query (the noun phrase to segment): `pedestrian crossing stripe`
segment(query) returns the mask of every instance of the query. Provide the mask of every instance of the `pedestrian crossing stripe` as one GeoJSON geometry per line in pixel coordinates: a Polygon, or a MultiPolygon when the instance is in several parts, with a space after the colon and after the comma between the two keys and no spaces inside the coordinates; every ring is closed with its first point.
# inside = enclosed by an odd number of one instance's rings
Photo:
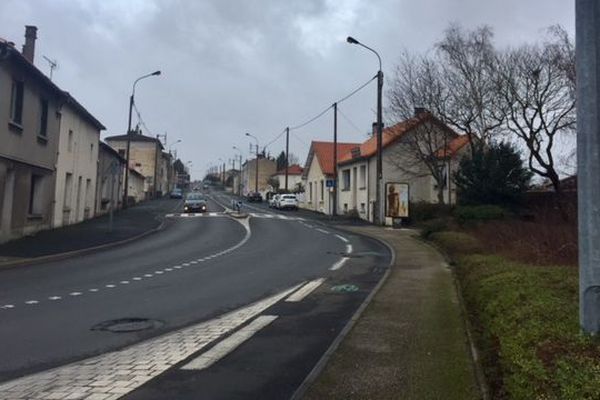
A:
{"type": "MultiPolygon", "coordinates": [[[[220,217],[228,215],[222,212],[211,212],[209,213],[171,213],[164,215],[168,218],[179,218],[210,217],[220,217]]],[[[250,216],[255,218],[270,219],[288,220],[297,221],[304,221],[304,218],[298,217],[288,216],[279,214],[259,213],[249,213],[250,216]]]]}

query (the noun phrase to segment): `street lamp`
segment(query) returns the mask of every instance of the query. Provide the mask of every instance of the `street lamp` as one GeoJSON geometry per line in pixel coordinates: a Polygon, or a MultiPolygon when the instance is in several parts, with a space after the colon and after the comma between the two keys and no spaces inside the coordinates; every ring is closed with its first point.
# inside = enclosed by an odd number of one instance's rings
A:
{"type": "Polygon", "coordinates": [[[177,140],[169,146],[169,153],[171,153],[171,151],[172,147],[181,142],[183,141],[180,139],[179,139],[177,140]]]}
{"type": "Polygon", "coordinates": [[[382,94],[383,80],[382,63],[381,58],[375,50],[361,43],[357,40],[350,36],[347,36],[347,43],[358,45],[372,52],[377,56],[379,64],[379,69],[377,73],[377,135],[376,139],[377,151],[376,174],[376,198],[374,208],[374,223],[378,225],[381,221],[381,199],[382,163],[382,94]]]}
{"type": "Polygon", "coordinates": [[[152,73],[144,75],[136,79],[133,84],[132,93],[130,97],[129,108],[128,127],[127,131],[126,158],[126,167],[125,174],[124,191],[123,208],[127,208],[128,192],[129,163],[130,159],[131,126],[132,114],[132,109],[134,104],[134,100],[136,84],[141,80],[153,76],[160,76],[162,71],[158,70],[152,73]]]}
{"type": "Polygon", "coordinates": [[[259,151],[259,143],[258,138],[254,136],[249,133],[245,133],[246,136],[254,138],[256,142],[256,163],[255,182],[255,193],[258,193],[258,175],[259,167],[258,165],[259,159],[258,155],[259,151]]]}
{"type": "MultiPolygon", "coordinates": [[[[242,158],[243,154],[241,150],[236,146],[233,146],[233,149],[239,152],[239,168],[238,187],[238,195],[241,196],[242,178],[242,158]]],[[[235,162],[234,164],[234,170],[235,168],[235,162]]]]}

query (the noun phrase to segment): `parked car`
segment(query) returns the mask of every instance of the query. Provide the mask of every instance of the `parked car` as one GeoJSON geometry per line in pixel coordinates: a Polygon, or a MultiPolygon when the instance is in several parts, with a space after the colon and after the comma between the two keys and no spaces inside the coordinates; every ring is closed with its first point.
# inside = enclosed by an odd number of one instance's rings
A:
{"type": "Polygon", "coordinates": [[[250,202],[262,202],[263,200],[262,195],[258,192],[249,192],[247,196],[247,201],[250,202]]]}
{"type": "Polygon", "coordinates": [[[276,207],[280,209],[292,209],[297,210],[298,208],[299,203],[297,198],[295,194],[283,194],[279,196],[276,207]]]}
{"type": "Polygon", "coordinates": [[[188,213],[195,212],[207,212],[207,202],[205,197],[201,194],[197,192],[192,192],[187,195],[184,204],[184,212],[188,213]]]}
{"type": "Polygon", "coordinates": [[[280,196],[279,194],[275,194],[269,199],[268,204],[268,206],[271,208],[276,208],[276,206],[280,196]]]}
{"type": "Polygon", "coordinates": [[[176,188],[172,190],[170,194],[170,198],[177,199],[182,199],[183,197],[183,193],[182,189],[178,188],[176,188]]]}

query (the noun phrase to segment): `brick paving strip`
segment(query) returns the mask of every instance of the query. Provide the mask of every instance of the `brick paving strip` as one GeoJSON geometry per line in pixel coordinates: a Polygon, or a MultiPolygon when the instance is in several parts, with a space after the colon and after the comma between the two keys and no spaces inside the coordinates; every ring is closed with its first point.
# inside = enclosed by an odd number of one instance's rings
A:
{"type": "Polygon", "coordinates": [[[297,289],[297,286],[216,318],[127,348],[7,382],[0,385],[0,398],[14,400],[112,400],[117,399],[134,390],[205,347],[228,332],[233,330],[253,318],[297,289]]]}

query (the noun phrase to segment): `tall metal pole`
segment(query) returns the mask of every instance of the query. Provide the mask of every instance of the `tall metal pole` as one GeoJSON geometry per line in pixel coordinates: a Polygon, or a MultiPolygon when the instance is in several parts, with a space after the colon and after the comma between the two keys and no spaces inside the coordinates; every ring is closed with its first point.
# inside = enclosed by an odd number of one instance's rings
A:
{"type": "Polygon", "coordinates": [[[256,162],[255,181],[255,193],[258,193],[258,186],[259,160],[259,146],[257,142],[256,147],[256,162]]]}
{"type": "Polygon", "coordinates": [[[286,130],[286,143],[285,164],[285,191],[288,192],[288,180],[289,160],[289,127],[287,127],[286,130]]]}
{"type": "Polygon", "coordinates": [[[130,146],[131,129],[132,111],[134,100],[134,96],[133,91],[130,97],[129,108],[128,127],[127,131],[126,152],[126,164],[124,185],[123,208],[128,208],[128,180],[129,176],[130,146]]]}
{"type": "Polygon", "coordinates": [[[381,203],[382,197],[381,189],[383,176],[382,171],[382,132],[383,128],[382,119],[382,99],[383,77],[383,73],[380,68],[377,75],[378,79],[377,80],[377,159],[376,172],[377,176],[376,183],[375,217],[375,224],[382,224],[383,220],[381,203]]]}
{"type": "Polygon", "coordinates": [[[600,6],[596,0],[576,0],[576,63],[577,111],[578,211],[579,239],[579,270],[580,324],[584,332],[596,335],[600,330],[600,253],[597,248],[600,241],[600,213],[596,210],[600,200],[600,129],[600,6]]]}
{"type": "Polygon", "coordinates": [[[338,193],[338,174],[337,161],[338,157],[337,152],[337,102],[333,104],[334,112],[334,121],[333,144],[333,167],[334,181],[333,200],[332,215],[335,216],[337,215],[338,193]]]}

